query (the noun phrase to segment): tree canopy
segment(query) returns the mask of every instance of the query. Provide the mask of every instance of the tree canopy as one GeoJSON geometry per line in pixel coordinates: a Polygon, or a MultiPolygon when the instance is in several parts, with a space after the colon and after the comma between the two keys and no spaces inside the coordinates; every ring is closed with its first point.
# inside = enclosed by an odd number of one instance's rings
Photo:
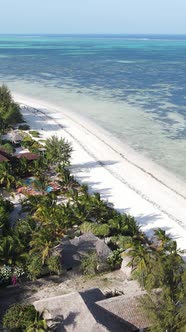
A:
{"type": "Polygon", "coordinates": [[[20,113],[20,108],[18,104],[14,102],[10,91],[6,85],[2,85],[1,87],[0,85],[0,130],[3,130],[16,124],[17,123],[23,122],[23,118],[21,112],[20,113]]]}

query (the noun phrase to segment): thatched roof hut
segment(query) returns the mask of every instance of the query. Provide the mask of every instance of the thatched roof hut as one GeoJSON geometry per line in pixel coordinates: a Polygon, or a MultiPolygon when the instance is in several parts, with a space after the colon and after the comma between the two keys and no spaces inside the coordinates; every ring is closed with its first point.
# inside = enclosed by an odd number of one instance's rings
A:
{"type": "Polygon", "coordinates": [[[129,332],[126,328],[125,324],[115,317],[113,319],[113,315],[110,315],[108,311],[98,306],[97,303],[105,298],[100,290],[95,288],[96,289],[91,289],[84,292],[67,294],[67,295],[60,296],[44,299],[34,302],[34,305],[39,312],[44,312],[44,316],[50,326],[52,325],[52,320],[53,322],[58,319],[59,323],[56,331],[61,332],[106,332],[111,331],[116,332],[129,332]]]}
{"type": "Polygon", "coordinates": [[[122,295],[117,297],[113,297],[109,299],[104,300],[97,302],[97,305],[106,310],[111,314],[118,317],[119,318],[123,321],[125,321],[126,327],[129,329],[127,330],[132,332],[136,331],[140,331],[150,327],[152,325],[151,324],[139,301],[140,297],[144,295],[146,291],[144,291],[139,290],[135,295],[122,295]]]}
{"type": "Polygon", "coordinates": [[[39,159],[39,155],[35,153],[27,152],[22,152],[24,153],[15,154],[15,156],[17,159],[21,159],[24,158],[28,160],[29,161],[31,161],[39,159]]]}
{"type": "Polygon", "coordinates": [[[61,254],[62,260],[62,266],[68,270],[76,269],[76,271],[77,271],[81,264],[81,262],[82,258],[86,256],[90,253],[92,252],[96,252],[100,265],[101,269],[101,265],[105,267],[107,263],[106,262],[108,256],[111,252],[110,248],[107,246],[105,242],[97,237],[93,234],[89,232],[88,233],[84,233],[84,234],[71,240],[67,238],[63,240],[61,244],[55,247],[56,252],[61,254]]]}

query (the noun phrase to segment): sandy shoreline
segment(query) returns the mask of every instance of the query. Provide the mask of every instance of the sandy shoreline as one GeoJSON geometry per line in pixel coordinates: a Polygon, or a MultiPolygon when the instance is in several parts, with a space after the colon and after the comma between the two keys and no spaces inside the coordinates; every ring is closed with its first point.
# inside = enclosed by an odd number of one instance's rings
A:
{"type": "Polygon", "coordinates": [[[184,187],[179,179],[170,177],[168,173],[150,161],[138,157],[140,156],[127,146],[121,146],[120,142],[104,131],[93,125],[78,115],[75,116],[67,110],[24,96],[13,94],[16,101],[29,107],[23,108],[23,115],[32,128],[40,131],[43,137],[48,137],[52,135],[62,136],[72,142],[73,149],[72,164],[72,170],[77,179],[82,182],[87,183],[92,190],[100,192],[102,198],[113,203],[115,207],[121,212],[127,212],[134,216],[138,221],[142,228],[148,235],[152,235],[152,229],[160,227],[166,230],[177,241],[179,249],[186,250],[186,213],[185,209],[186,197],[186,192],[184,187]]]}

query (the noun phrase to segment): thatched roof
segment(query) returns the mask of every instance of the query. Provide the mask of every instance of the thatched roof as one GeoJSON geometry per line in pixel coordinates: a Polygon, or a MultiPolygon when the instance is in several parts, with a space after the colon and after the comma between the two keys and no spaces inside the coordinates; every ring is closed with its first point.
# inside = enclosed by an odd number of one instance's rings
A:
{"type": "Polygon", "coordinates": [[[7,161],[9,161],[9,159],[4,156],[0,153],[0,162],[7,161]]]}
{"type": "Polygon", "coordinates": [[[11,138],[14,143],[19,142],[20,142],[24,139],[23,138],[19,133],[19,131],[13,130],[11,132],[11,138]]]}
{"type": "Polygon", "coordinates": [[[29,152],[25,152],[23,153],[15,154],[15,157],[18,159],[25,158],[29,161],[36,160],[39,158],[39,155],[34,153],[29,152]]]}
{"type": "Polygon", "coordinates": [[[4,150],[3,147],[0,147],[0,162],[6,161],[10,161],[11,155],[4,150]]]}
{"type": "Polygon", "coordinates": [[[60,296],[44,299],[34,302],[34,305],[39,312],[44,312],[44,316],[50,326],[49,320],[52,323],[52,320],[58,317],[60,321],[57,330],[59,332],[102,332],[124,332],[122,331],[128,332],[128,330],[124,324],[119,320],[115,316],[115,320],[108,312],[97,305],[96,302],[104,299],[104,295],[102,293],[99,289],[92,289],[87,291],[79,293],[73,293],[66,295],[60,296]]]}
{"type": "Polygon", "coordinates": [[[67,239],[63,239],[62,243],[55,248],[56,252],[61,252],[62,256],[62,264],[67,270],[69,269],[73,269],[79,266],[83,257],[87,256],[90,252],[96,252],[99,260],[100,262],[105,263],[107,258],[111,251],[104,241],[100,239],[91,233],[86,233],[82,235],[71,240],[67,239]]]}
{"type": "Polygon", "coordinates": [[[105,309],[112,314],[115,315],[126,322],[126,324],[128,327],[129,331],[136,331],[139,329],[143,329],[149,327],[150,327],[151,324],[140,303],[139,300],[140,297],[146,293],[144,292],[140,291],[134,295],[130,296],[122,295],[117,297],[113,297],[109,299],[104,300],[97,302],[97,305],[105,309]]]}

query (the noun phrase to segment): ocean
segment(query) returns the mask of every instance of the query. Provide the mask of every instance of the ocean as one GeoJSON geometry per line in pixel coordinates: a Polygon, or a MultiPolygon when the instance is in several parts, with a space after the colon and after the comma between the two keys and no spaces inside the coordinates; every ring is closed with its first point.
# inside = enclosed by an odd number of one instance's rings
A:
{"type": "Polygon", "coordinates": [[[126,143],[141,154],[167,169],[186,182],[186,169],[185,165],[186,159],[186,36],[170,35],[59,35],[13,35],[0,35],[0,82],[8,85],[11,90],[17,93],[44,100],[66,108],[91,120],[101,127],[105,129],[121,141],[126,143]]]}

